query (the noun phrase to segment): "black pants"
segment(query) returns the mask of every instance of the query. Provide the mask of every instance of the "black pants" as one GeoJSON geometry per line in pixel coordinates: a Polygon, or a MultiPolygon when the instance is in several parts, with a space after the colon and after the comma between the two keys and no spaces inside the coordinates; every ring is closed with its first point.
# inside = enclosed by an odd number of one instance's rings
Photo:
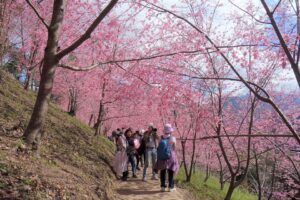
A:
{"type": "Polygon", "coordinates": [[[124,172],[123,173],[123,177],[122,175],[121,180],[126,181],[128,178],[128,170],[124,172]]]}
{"type": "Polygon", "coordinates": [[[138,154],[134,155],[136,156],[136,162],[137,160],[136,165],[137,169],[139,167],[140,159],[140,155],[138,154]]]}
{"type": "Polygon", "coordinates": [[[172,188],[170,189],[174,188],[174,172],[171,170],[163,169],[165,170],[161,170],[160,174],[161,186],[162,187],[166,188],[166,172],[168,172],[169,188],[172,188]]]}

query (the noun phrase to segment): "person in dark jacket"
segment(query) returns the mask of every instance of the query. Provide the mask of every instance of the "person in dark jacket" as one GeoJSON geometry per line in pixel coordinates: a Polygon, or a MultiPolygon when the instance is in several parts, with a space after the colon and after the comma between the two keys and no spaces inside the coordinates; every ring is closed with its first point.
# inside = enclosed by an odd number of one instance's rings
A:
{"type": "Polygon", "coordinates": [[[129,128],[125,131],[125,136],[127,140],[128,144],[127,153],[128,157],[128,161],[131,165],[132,169],[132,176],[133,178],[137,178],[136,171],[136,156],[135,156],[137,153],[135,146],[135,144],[132,130],[133,129],[129,128]]]}
{"type": "Polygon", "coordinates": [[[143,141],[143,136],[144,130],[139,130],[141,131],[136,131],[134,135],[135,140],[137,140],[139,144],[137,148],[136,147],[137,152],[136,156],[137,164],[136,169],[139,170],[140,170],[139,165],[141,162],[141,167],[143,167],[143,160],[145,159],[143,159],[145,152],[145,143],[143,141]]]}

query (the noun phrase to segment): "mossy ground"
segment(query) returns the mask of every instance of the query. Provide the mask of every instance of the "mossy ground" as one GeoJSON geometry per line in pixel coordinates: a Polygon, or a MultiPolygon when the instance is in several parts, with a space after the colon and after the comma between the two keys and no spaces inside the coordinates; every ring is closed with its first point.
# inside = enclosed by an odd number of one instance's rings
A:
{"type": "Polygon", "coordinates": [[[43,131],[43,138],[39,158],[30,154],[18,151],[23,144],[21,137],[29,119],[36,96],[33,92],[24,90],[21,85],[8,74],[0,70],[0,197],[4,197],[18,199],[113,199],[113,193],[111,189],[115,177],[111,170],[110,164],[112,163],[114,150],[114,145],[105,138],[101,137],[94,137],[92,129],[78,120],[64,112],[51,102],[43,131]]]}

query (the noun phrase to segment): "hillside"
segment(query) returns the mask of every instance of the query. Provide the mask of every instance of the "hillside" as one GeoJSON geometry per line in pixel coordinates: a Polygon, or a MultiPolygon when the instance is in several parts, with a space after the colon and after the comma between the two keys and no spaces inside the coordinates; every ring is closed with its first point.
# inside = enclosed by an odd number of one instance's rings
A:
{"type": "Polygon", "coordinates": [[[100,137],[94,137],[92,129],[74,118],[70,116],[51,103],[45,125],[40,157],[35,156],[30,153],[22,151],[22,141],[20,138],[29,119],[35,98],[35,94],[29,91],[24,91],[17,81],[13,80],[9,75],[0,70],[0,198],[3,199],[108,199],[114,199],[112,190],[115,177],[111,169],[111,162],[113,157],[114,147],[107,139],[100,137]]]}

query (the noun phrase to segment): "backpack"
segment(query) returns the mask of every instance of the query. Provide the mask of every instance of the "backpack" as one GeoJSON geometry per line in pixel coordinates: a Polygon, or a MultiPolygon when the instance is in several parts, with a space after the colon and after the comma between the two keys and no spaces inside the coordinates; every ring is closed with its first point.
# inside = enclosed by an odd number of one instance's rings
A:
{"type": "Polygon", "coordinates": [[[167,160],[171,158],[171,155],[172,147],[169,143],[169,141],[170,137],[166,138],[164,138],[162,137],[158,146],[157,151],[158,160],[167,160]]]}

